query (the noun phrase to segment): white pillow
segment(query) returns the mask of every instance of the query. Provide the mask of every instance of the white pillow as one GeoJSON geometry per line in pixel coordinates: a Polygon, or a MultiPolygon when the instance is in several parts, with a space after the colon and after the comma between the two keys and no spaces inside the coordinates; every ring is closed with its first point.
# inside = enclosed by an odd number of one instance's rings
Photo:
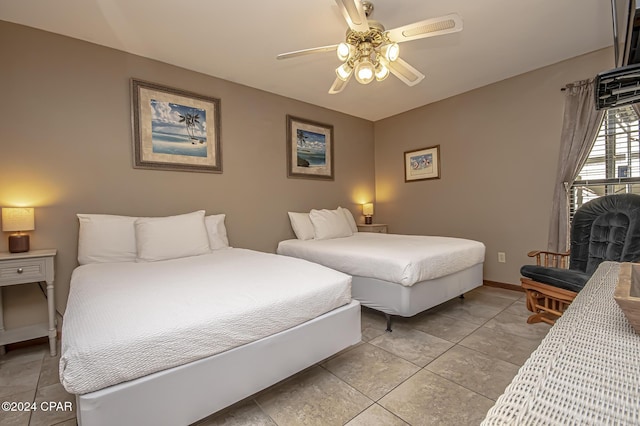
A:
{"type": "Polygon", "coordinates": [[[335,210],[320,210],[312,209],[309,216],[314,228],[314,235],[315,239],[327,239],[351,236],[353,234],[349,224],[343,212],[337,209],[335,210]]]}
{"type": "Polygon", "coordinates": [[[155,261],[199,255],[210,252],[209,239],[204,219],[204,210],[181,215],[155,218],[138,218],[135,222],[135,231],[137,251],[136,261],[140,262],[155,261]]]}
{"type": "Polygon", "coordinates": [[[136,247],[134,223],[138,217],[99,214],[77,214],[80,223],[78,243],[78,261],[80,265],[95,263],[130,262],[135,261],[137,252],[136,247]]]}
{"type": "Polygon", "coordinates": [[[209,241],[209,243],[211,250],[215,250],[229,247],[229,243],[226,229],[224,221],[225,219],[225,214],[214,215],[206,216],[204,219],[209,241]]]}
{"type": "Polygon", "coordinates": [[[341,210],[344,214],[350,226],[351,230],[353,233],[357,233],[358,231],[357,225],[353,216],[350,210],[346,209],[347,208],[338,207],[338,210],[341,210]]]}
{"type": "Polygon", "coordinates": [[[309,217],[309,213],[288,212],[292,228],[297,238],[301,240],[309,240],[314,238],[314,228],[309,217]]]}

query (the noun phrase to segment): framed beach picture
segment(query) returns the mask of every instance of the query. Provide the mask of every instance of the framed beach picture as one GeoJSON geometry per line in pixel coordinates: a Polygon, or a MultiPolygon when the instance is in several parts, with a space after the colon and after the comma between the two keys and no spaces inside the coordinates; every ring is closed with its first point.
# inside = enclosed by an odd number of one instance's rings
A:
{"type": "Polygon", "coordinates": [[[404,152],[404,159],[405,182],[430,179],[440,179],[440,157],[439,155],[440,145],[404,152]]]}
{"type": "Polygon", "coordinates": [[[222,173],[220,137],[220,100],[205,96],[148,82],[132,79],[131,84],[132,95],[134,159],[134,168],[217,173],[222,173]]]}
{"type": "Polygon", "coordinates": [[[287,169],[288,177],[300,178],[334,180],[333,146],[333,126],[287,115],[287,169]]]}

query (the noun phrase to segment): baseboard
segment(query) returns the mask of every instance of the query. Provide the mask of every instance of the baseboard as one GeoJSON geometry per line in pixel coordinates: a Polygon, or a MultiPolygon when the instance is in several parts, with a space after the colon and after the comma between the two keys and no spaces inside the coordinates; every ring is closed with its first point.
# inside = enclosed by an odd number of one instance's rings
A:
{"type": "Polygon", "coordinates": [[[524,290],[521,286],[517,285],[498,282],[486,280],[483,280],[483,284],[484,286],[500,288],[511,290],[515,291],[524,292],[524,290]]]}

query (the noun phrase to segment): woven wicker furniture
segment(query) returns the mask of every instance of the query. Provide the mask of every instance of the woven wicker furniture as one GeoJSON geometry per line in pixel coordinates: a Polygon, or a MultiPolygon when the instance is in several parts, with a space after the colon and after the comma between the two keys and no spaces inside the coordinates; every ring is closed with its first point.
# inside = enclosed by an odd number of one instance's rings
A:
{"type": "Polygon", "coordinates": [[[637,333],[640,333],[640,264],[636,263],[623,263],[620,268],[619,280],[614,292],[614,298],[626,316],[631,326],[635,329],[637,333]]]}
{"type": "Polygon", "coordinates": [[[612,296],[618,281],[620,263],[606,261],[601,264],[580,293],[521,368],[516,376],[488,413],[482,425],[603,425],[607,424],[626,425],[640,425],[640,334],[636,333],[612,296]]]}

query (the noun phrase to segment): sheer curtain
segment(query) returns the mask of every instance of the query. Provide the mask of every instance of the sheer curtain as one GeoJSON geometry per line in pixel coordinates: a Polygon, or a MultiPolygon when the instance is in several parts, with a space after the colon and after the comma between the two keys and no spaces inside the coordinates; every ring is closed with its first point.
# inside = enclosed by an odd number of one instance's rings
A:
{"type": "Polygon", "coordinates": [[[561,136],[560,150],[554,192],[548,242],[549,251],[563,252],[569,249],[569,189],[575,180],[591,150],[603,118],[604,110],[596,111],[595,104],[593,79],[574,82],[567,85],[565,92],[565,102],[563,124],[561,136]]]}

